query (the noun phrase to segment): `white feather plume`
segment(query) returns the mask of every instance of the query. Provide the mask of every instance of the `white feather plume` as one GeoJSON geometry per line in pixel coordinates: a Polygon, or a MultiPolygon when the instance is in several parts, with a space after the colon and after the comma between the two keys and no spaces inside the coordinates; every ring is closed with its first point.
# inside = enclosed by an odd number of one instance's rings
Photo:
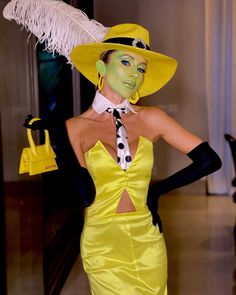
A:
{"type": "Polygon", "coordinates": [[[95,20],[90,20],[84,12],[69,5],[60,0],[11,0],[5,7],[3,11],[3,16],[9,20],[15,19],[16,23],[24,26],[27,31],[29,31],[37,37],[39,42],[41,43],[45,41],[46,47],[45,49],[51,52],[56,52],[66,57],[69,63],[71,63],[70,54],[73,48],[78,45],[95,42],[100,42],[104,37],[107,31],[108,27],[105,27],[100,23],[95,20]]]}

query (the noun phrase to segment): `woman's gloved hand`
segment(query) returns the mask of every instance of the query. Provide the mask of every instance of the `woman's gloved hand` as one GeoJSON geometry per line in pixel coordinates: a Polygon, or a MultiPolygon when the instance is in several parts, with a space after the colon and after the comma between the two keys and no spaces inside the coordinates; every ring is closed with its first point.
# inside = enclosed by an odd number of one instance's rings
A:
{"type": "Polygon", "coordinates": [[[47,124],[48,125],[46,121],[41,119],[36,121],[31,124],[28,123],[35,117],[31,114],[28,114],[28,115],[25,120],[23,126],[29,129],[34,130],[41,130],[48,129],[48,128],[47,124]]]}
{"type": "Polygon", "coordinates": [[[162,234],[162,223],[160,217],[158,213],[158,203],[160,195],[157,195],[156,188],[157,184],[151,184],[149,187],[147,199],[147,205],[152,215],[152,222],[154,226],[158,225],[160,231],[162,234]]]}

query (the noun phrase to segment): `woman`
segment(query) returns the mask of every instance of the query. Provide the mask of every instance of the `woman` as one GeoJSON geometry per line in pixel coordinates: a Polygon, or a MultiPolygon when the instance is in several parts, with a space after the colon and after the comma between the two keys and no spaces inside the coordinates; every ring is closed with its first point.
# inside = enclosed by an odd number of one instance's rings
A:
{"type": "Polygon", "coordinates": [[[74,180],[78,180],[77,195],[87,198],[84,203],[86,207],[84,227],[81,239],[81,254],[85,270],[89,277],[92,294],[101,295],[113,294],[144,295],[158,295],[167,294],[167,261],[165,244],[157,211],[157,201],[159,196],[173,189],[190,183],[220,168],[221,162],[218,156],[206,142],[186,130],[157,107],[140,107],[132,105],[141,97],[155,93],[169,81],[175,72],[177,64],[174,59],[150,50],[149,45],[149,32],[144,28],[135,24],[123,24],[112,27],[108,31],[99,23],[89,20],[83,12],[75,10],[59,1],[17,1],[11,1],[3,11],[4,17],[15,20],[36,35],[40,42],[46,41],[48,49],[67,56],[71,45],[95,40],[98,42],[76,46],[73,50],[70,59],[80,72],[98,87],[92,107],[81,115],[66,121],[66,131],[64,122],[60,125],[37,121],[30,125],[31,115],[26,120],[24,126],[33,129],[51,128],[62,138],[59,152],[68,151],[68,135],[73,151],[66,154],[59,166],[69,168],[74,180]],[[190,165],[167,178],[149,187],[153,162],[153,145],[160,138],[188,156],[193,161],[190,165]],[[100,36],[104,36],[104,32],[107,32],[102,42],[100,36]],[[95,194],[94,185],[96,190],[96,198],[92,201],[95,194]]]}
{"type": "Polygon", "coordinates": [[[157,200],[159,195],[177,187],[190,183],[220,168],[221,162],[217,154],[201,139],[185,129],[157,107],[143,107],[132,105],[128,101],[135,103],[140,97],[154,93],[168,82],[176,70],[176,61],[171,58],[149,50],[149,35],[147,29],[135,24],[120,24],[109,29],[103,42],[81,45],[74,48],[71,55],[72,61],[78,70],[98,87],[92,106],[84,113],[77,117],[67,120],[66,125],[69,138],[72,147],[81,166],[87,168],[96,186],[96,196],[94,202],[86,209],[84,227],[81,239],[81,252],[84,268],[88,275],[92,294],[100,295],[113,294],[127,294],[131,295],[144,294],[167,294],[167,259],[164,239],[159,226],[154,226],[159,221],[156,212],[157,200]],[[187,155],[193,160],[192,164],[164,180],[156,184],[148,191],[153,163],[153,146],[160,138],[187,155]],[[147,206],[147,193],[149,206],[152,216],[147,206]]]}

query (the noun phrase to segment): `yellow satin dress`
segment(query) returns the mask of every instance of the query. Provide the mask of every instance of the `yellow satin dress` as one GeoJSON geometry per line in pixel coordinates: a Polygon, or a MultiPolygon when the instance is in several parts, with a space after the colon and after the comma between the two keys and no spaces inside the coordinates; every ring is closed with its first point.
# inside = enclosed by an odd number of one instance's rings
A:
{"type": "Polygon", "coordinates": [[[86,209],[84,226],[81,238],[81,255],[84,269],[87,274],[90,284],[92,295],[167,295],[167,259],[165,243],[163,236],[159,231],[158,227],[153,226],[151,215],[146,205],[146,198],[153,165],[153,145],[150,140],[142,136],[140,136],[136,153],[128,170],[124,171],[114,160],[100,140],[90,150],[85,153],[85,158],[88,169],[94,181],[96,188],[96,195],[94,203],[86,209]],[[118,213],[116,212],[122,193],[126,189],[137,211],[125,213],[118,213]]]}

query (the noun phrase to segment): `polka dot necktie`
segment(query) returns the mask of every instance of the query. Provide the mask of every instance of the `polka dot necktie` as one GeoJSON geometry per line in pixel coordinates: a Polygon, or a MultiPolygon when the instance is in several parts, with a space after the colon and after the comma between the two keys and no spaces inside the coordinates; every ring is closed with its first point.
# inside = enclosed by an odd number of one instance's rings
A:
{"type": "Polygon", "coordinates": [[[107,111],[108,112],[113,114],[115,121],[116,128],[117,146],[117,160],[118,164],[122,167],[123,170],[127,170],[129,166],[131,163],[131,156],[128,143],[127,134],[125,127],[122,122],[121,118],[121,114],[129,112],[129,109],[124,107],[125,108],[108,108],[107,111]]]}

